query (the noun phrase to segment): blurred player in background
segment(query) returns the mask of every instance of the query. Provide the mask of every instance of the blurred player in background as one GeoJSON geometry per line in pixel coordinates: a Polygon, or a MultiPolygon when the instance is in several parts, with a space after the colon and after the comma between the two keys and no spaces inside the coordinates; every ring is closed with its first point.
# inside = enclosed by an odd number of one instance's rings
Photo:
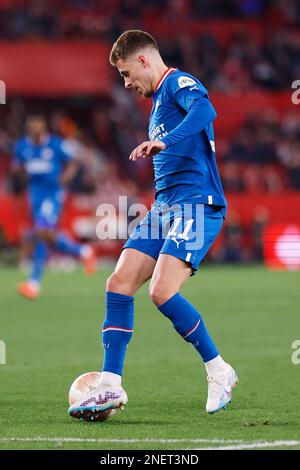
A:
{"type": "Polygon", "coordinates": [[[41,115],[32,115],[27,118],[26,125],[26,136],[16,141],[13,163],[13,174],[17,177],[26,177],[28,185],[28,192],[33,224],[33,229],[28,240],[32,248],[32,269],[28,280],[18,286],[18,293],[30,299],[35,299],[39,296],[42,277],[49,252],[51,248],[81,259],[84,264],[86,274],[91,274],[95,271],[96,263],[94,252],[90,246],[76,243],[68,237],[58,231],[58,225],[64,202],[67,187],[73,178],[77,170],[77,164],[72,151],[71,145],[60,137],[48,134],[46,119],[41,115]]]}
{"type": "Polygon", "coordinates": [[[89,420],[97,419],[97,413],[112,408],[119,408],[127,403],[127,395],[121,385],[122,370],[127,346],[132,336],[134,316],[134,294],[150,278],[150,297],[161,313],[167,317],[182,338],[194,346],[205,364],[208,377],[208,392],[206,412],[213,413],[225,408],[230,401],[237,379],[234,369],[224,361],[210,336],[202,317],[195,307],[178,292],[186,280],[195,273],[220,231],[226,212],[226,203],[216,163],[213,124],[216,114],[205,89],[198,79],[185,72],[166,66],[162,59],[155,38],[142,31],[133,30],[123,33],[114,45],[110,55],[110,63],[116,67],[123,78],[127,89],[133,89],[145,98],[154,98],[150,116],[149,133],[150,140],[142,143],[130,154],[130,160],[135,161],[141,157],[153,157],[156,195],[153,207],[137,227],[126,243],[115,270],[107,283],[106,317],[103,326],[104,364],[99,387],[69,409],[69,414],[74,417],[89,420]],[[158,229],[159,236],[152,237],[152,227],[158,229]],[[188,205],[190,209],[187,215],[184,209],[188,205]],[[197,212],[199,205],[203,211],[197,212]],[[138,236],[143,233],[151,236],[138,236]],[[161,236],[166,231],[167,237],[161,236]]]}

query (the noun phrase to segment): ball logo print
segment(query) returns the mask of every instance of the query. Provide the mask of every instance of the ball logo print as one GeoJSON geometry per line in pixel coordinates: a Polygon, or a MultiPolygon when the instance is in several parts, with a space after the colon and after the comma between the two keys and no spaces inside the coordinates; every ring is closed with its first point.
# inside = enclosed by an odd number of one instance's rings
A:
{"type": "Polygon", "coordinates": [[[6,363],[6,346],[4,341],[0,340],[0,365],[5,365],[6,363]]]}
{"type": "Polygon", "coordinates": [[[4,81],[0,80],[0,104],[6,104],[6,86],[4,81]]]}

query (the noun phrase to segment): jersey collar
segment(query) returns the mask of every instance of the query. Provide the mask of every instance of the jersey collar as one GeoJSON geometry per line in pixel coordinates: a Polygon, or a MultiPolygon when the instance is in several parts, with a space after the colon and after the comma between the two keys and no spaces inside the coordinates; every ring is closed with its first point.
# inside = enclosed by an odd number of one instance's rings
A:
{"type": "Polygon", "coordinates": [[[156,85],[154,92],[158,92],[157,91],[160,87],[166,78],[167,76],[176,71],[176,68],[172,67],[169,67],[162,76],[156,85]]]}

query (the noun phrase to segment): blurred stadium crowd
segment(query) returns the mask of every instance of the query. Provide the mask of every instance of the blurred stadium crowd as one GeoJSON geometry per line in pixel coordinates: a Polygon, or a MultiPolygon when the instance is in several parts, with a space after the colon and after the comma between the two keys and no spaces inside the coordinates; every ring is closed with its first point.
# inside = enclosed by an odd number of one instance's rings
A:
{"type": "MultiPolygon", "coordinates": [[[[74,38],[97,39],[112,43],[124,29],[149,29],[149,21],[156,17],[174,27],[172,37],[162,31],[155,34],[167,64],[186,70],[200,78],[209,91],[232,95],[257,90],[277,92],[290,89],[292,81],[300,78],[300,2],[296,0],[145,0],[111,0],[107,2],[90,0],[0,0],[0,40],[46,39],[51,40],[74,38]],[[211,31],[202,30],[197,34],[190,34],[189,29],[176,33],[177,19],[191,25],[207,20],[221,27],[223,20],[253,20],[253,29],[240,28],[226,41],[219,41],[211,31]],[[255,29],[255,23],[261,23],[265,29],[264,40],[255,29]]],[[[133,147],[146,138],[147,116],[132,94],[124,90],[116,73],[110,96],[94,99],[88,98],[79,106],[77,100],[11,99],[7,106],[0,108],[0,194],[9,191],[17,193],[24,189],[10,179],[10,164],[14,141],[22,134],[26,116],[33,111],[41,111],[47,116],[50,128],[71,141],[81,167],[70,189],[73,193],[87,195],[95,207],[102,202],[117,202],[118,194],[127,194],[134,200],[143,200],[152,194],[152,164],[150,160],[141,160],[135,165],[129,165],[128,157],[133,147]]],[[[298,109],[281,115],[270,108],[261,113],[249,115],[232,135],[217,137],[217,156],[224,188],[227,193],[276,193],[287,189],[300,190],[300,114],[298,109]]],[[[235,220],[227,230],[227,250],[220,255],[223,260],[236,261],[261,259],[261,248],[254,246],[252,253],[244,256],[240,248],[232,250],[230,246],[239,248],[240,228],[235,220]]],[[[260,219],[252,228],[254,241],[261,228],[260,219]]]]}
{"type": "Polygon", "coordinates": [[[294,28],[300,25],[300,5],[298,0],[146,0],[111,0],[107,2],[98,0],[0,0],[0,39],[44,38],[50,41],[63,38],[98,39],[110,42],[116,39],[121,32],[127,29],[147,29],[149,18],[164,20],[174,27],[172,42],[169,35],[160,34],[159,41],[163,55],[168,63],[175,63],[177,67],[188,70],[201,78],[210,90],[231,91],[243,91],[258,87],[269,89],[279,89],[289,87],[294,77],[299,71],[300,44],[294,28]],[[254,37],[252,31],[247,31],[242,28],[231,39],[228,44],[220,44],[213,35],[207,32],[199,35],[196,42],[187,30],[184,34],[175,34],[179,17],[182,22],[193,24],[202,20],[238,19],[243,20],[259,20],[267,31],[267,40],[262,42],[260,36],[254,37]]]}

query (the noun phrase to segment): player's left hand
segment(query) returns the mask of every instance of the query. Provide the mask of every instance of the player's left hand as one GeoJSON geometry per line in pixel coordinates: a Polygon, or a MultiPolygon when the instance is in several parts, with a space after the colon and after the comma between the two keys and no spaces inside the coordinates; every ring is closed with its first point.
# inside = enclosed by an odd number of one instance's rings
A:
{"type": "Polygon", "coordinates": [[[154,140],[156,141],[146,141],[144,142],[134,149],[130,155],[129,160],[135,161],[139,158],[151,157],[154,156],[162,150],[166,148],[165,144],[159,140],[154,140]]]}

